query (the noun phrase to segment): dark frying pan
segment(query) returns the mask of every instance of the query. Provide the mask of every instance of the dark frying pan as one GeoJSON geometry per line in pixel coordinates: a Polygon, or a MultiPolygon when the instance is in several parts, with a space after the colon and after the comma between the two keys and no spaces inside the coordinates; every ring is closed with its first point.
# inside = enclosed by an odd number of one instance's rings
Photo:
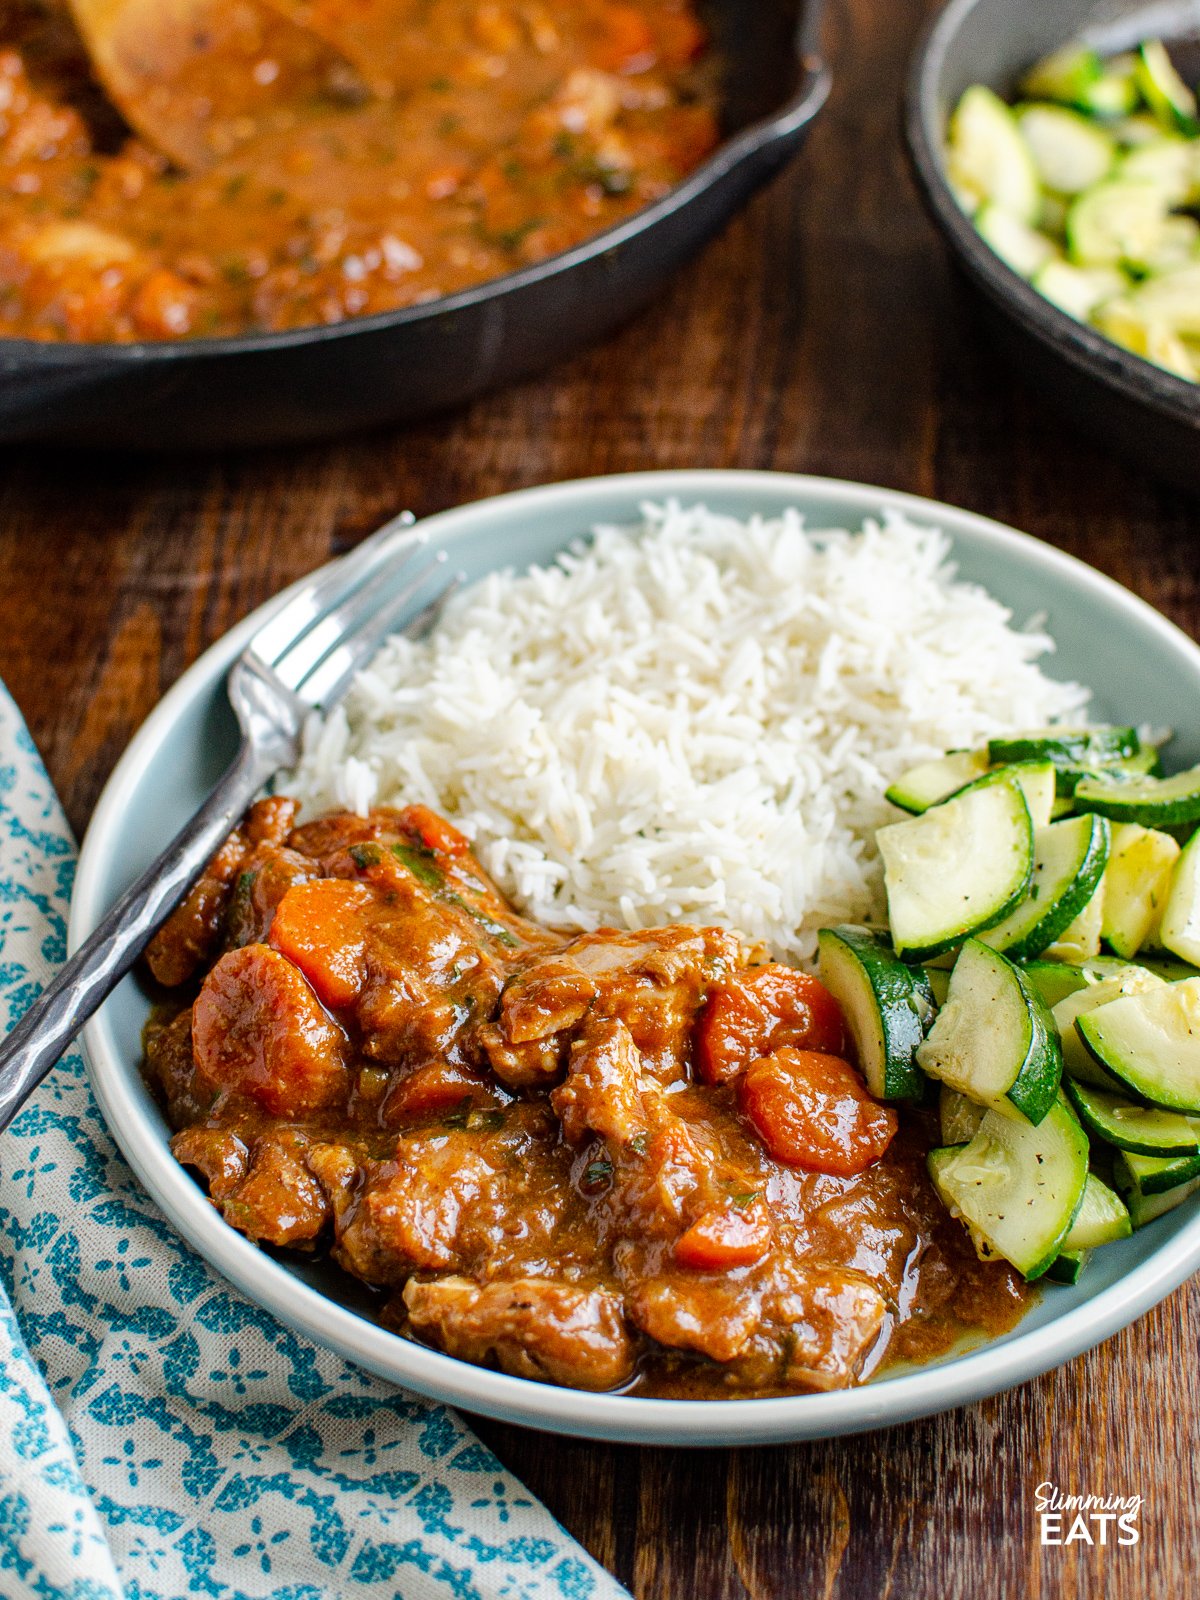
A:
{"type": "Polygon", "coordinates": [[[325,326],[236,338],[122,345],[44,343],[0,339],[0,441],[41,440],[115,447],[200,448],[314,439],[374,424],[414,419],[537,371],[612,330],[652,298],[667,280],[797,149],[828,92],[829,76],[818,54],[819,0],[712,0],[706,9],[723,65],[724,142],[707,162],[662,200],[567,253],[436,302],[325,326]]]}

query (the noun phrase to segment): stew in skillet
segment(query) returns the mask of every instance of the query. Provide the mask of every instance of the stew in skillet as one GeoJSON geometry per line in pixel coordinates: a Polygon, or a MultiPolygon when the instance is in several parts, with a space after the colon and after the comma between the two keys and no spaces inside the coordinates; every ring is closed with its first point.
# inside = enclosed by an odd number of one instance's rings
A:
{"type": "Polygon", "coordinates": [[[887,1360],[928,1358],[969,1332],[999,1331],[1018,1319],[1026,1294],[1007,1265],[981,1262],[931,1190],[923,1165],[929,1136],[918,1113],[898,1113],[873,1101],[850,1060],[839,1008],[815,978],[773,962],[729,930],[684,926],[565,935],[528,923],[501,899],[456,829],[424,807],[327,816],[297,827],[292,800],[259,801],[148,951],[153,977],[178,997],[160,1009],[147,1032],[147,1073],[171,1120],[176,1158],[199,1174],[225,1220],[264,1247],[328,1252],[343,1269],[378,1291],[381,1317],[403,1334],[517,1375],[588,1389],[715,1397],[831,1389],[859,1382],[887,1360]]]}
{"type": "Polygon", "coordinates": [[[509,273],[581,242],[663,195],[706,157],[718,140],[711,62],[692,0],[203,0],[32,0],[0,0],[0,336],[79,341],[163,340],[297,328],[412,305],[509,273]]]}

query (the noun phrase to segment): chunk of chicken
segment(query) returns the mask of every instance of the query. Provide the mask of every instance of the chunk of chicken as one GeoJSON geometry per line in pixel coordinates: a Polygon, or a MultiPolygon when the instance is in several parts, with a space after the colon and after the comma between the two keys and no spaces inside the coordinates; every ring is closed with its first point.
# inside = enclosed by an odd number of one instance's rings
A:
{"type": "Polygon", "coordinates": [[[621,1298],[605,1289],[530,1277],[479,1284],[461,1276],[426,1281],[410,1280],[402,1295],[412,1329],[450,1354],[478,1364],[493,1359],[502,1370],[513,1375],[593,1391],[611,1390],[628,1381],[634,1369],[634,1346],[623,1320],[621,1298]]]}
{"type": "Polygon", "coordinates": [[[547,1085],[562,1075],[575,1029],[587,1013],[621,1019],[650,1072],[667,1082],[688,1075],[693,1027],[708,988],[747,960],[747,951],[737,935],[721,929],[679,926],[639,932],[602,930],[577,937],[562,949],[532,962],[505,989],[496,1023],[480,1032],[493,1071],[505,1084],[516,1088],[547,1085]]]}
{"type": "Polygon", "coordinates": [[[333,1194],[336,1215],[335,1256],[355,1275],[373,1284],[400,1284],[412,1272],[502,1271],[506,1260],[519,1258],[526,1270],[550,1270],[572,1260],[559,1235],[570,1212],[580,1205],[569,1185],[570,1156],[556,1138],[552,1120],[537,1106],[513,1106],[504,1111],[484,1112],[481,1128],[433,1125],[401,1134],[389,1161],[364,1163],[356,1182],[323,1159],[317,1169],[333,1194]]]}
{"type": "Polygon", "coordinates": [[[182,1164],[197,1168],[206,1178],[210,1197],[228,1223],[257,1242],[293,1247],[311,1244],[319,1236],[333,1214],[324,1192],[305,1162],[306,1140],[286,1131],[251,1141],[250,1145],[229,1130],[191,1128],[172,1140],[172,1151],[182,1164]]]}

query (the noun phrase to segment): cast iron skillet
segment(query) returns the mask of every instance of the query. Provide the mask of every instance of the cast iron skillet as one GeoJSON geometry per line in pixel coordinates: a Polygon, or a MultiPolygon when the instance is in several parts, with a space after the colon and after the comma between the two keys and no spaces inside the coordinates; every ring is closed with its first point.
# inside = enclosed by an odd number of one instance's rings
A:
{"type": "Polygon", "coordinates": [[[707,162],[662,200],[578,247],[530,268],[424,305],[312,328],[248,337],[124,345],[48,344],[0,339],[0,442],[33,439],[116,447],[199,448],[313,439],[373,424],[413,419],[534,372],[610,331],[652,298],[662,285],[797,148],[829,90],[829,75],[818,54],[819,0],[713,0],[705,9],[723,65],[724,142],[707,162]]]}
{"type": "Polygon", "coordinates": [[[1195,0],[959,0],[952,0],[935,20],[913,58],[904,116],[909,148],[928,210],[970,280],[982,291],[982,306],[999,344],[1033,386],[1096,436],[1155,473],[1191,487],[1200,487],[1200,388],[1125,351],[1051,305],[991,252],[956,204],[943,176],[943,136],[948,112],[968,85],[982,81],[1006,96],[1023,69],[1069,40],[1084,37],[1105,52],[1118,51],[1150,35],[1190,43],[1200,32],[1200,4],[1195,0]]]}

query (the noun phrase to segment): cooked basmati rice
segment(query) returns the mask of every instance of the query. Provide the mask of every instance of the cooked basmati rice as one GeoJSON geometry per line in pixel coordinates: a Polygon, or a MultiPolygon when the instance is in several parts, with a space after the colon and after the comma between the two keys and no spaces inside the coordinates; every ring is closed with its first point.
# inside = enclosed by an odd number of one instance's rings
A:
{"type": "Polygon", "coordinates": [[[1036,662],[1054,646],[1044,631],[1013,629],[1010,612],[980,588],[956,580],[946,536],[889,510],[860,530],[806,533],[799,513],[747,523],[672,503],[646,507],[640,528],[601,528],[544,568],[491,574],[458,597],[431,638],[389,640],[341,707],[308,730],[302,763],[288,786],[307,810],[425,802],[449,816],[473,839],[480,859],[505,893],[531,917],[567,929],[687,922],[732,925],[793,961],[811,959],[819,926],[881,914],[881,877],[872,835],[893,813],[882,792],[907,766],[999,732],[1081,715],[1087,691],[1044,677],[1036,662]]]}

